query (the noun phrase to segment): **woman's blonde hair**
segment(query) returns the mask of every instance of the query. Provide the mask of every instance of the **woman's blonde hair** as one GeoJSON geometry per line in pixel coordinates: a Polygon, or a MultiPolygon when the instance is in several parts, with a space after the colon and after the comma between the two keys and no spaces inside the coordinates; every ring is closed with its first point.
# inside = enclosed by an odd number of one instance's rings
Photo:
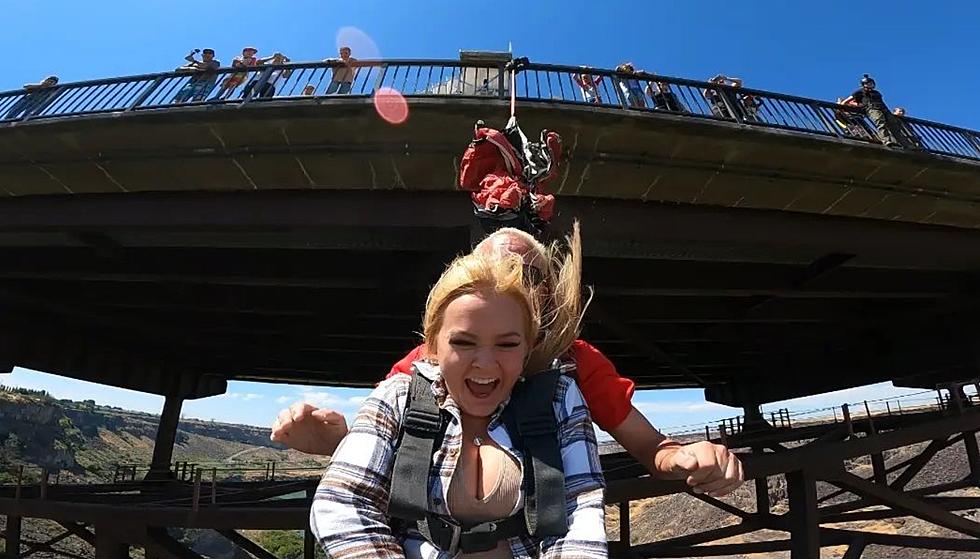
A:
{"type": "Polygon", "coordinates": [[[584,311],[581,294],[581,244],[579,226],[576,222],[563,250],[556,243],[547,248],[525,232],[518,230],[500,230],[495,235],[511,234],[526,242],[532,262],[541,258],[538,266],[543,274],[543,281],[537,283],[526,275],[523,256],[513,253],[502,254],[488,249],[490,237],[476,247],[472,253],[457,258],[448,266],[429,293],[423,319],[423,333],[427,355],[434,356],[437,350],[437,337],[442,325],[446,307],[455,299],[465,294],[488,293],[511,296],[519,303],[524,311],[525,331],[530,348],[524,373],[534,373],[548,368],[553,360],[566,352],[578,336],[584,311]]]}

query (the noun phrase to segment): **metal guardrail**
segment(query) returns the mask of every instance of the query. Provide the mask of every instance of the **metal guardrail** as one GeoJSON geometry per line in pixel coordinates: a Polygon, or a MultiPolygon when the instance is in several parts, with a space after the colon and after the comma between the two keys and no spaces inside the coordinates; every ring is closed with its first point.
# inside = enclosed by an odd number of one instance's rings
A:
{"type": "MultiPolygon", "coordinates": [[[[210,74],[171,72],[69,83],[29,92],[19,90],[0,93],[0,125],[95,114],[161,110],[187,106],[234,105],[343,96],[366,97],[385,87],[408,97],[510,98],[510,77],[504,65],[428,60],[363,60],[349,64],[353,79],[345,85],[333,79],[346,73],[337,61],[220,69],[210,74]]],[[[627,111],[664,113],[693,118],[737,122],[745,125],[799,131],[878,144],[875,126],[860,109],[829,102],[752,89],[643,73],[623,74],[607,70],[530,63],[518,67],[514,88],[519,99],[574,105],[596,106],[627,111]]],[[[894,131],[906,149],[980,160],[980,132],[923,120],[889,115],[894,131]]]]}

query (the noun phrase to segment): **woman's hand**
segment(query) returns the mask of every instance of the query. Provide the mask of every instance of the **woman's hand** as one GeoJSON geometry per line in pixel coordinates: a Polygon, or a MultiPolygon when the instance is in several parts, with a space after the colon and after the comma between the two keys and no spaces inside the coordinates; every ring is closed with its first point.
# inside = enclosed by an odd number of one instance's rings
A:
{"type": "Polygon", "coordinates": [[[696,493],[719,497],[732,492],[744,482],[744,473],[740,460],[724,446],[704,441],[678,447],[670,452],[658,465],[660,472],[686,477],[686,482],[696,493]]]}
{"type": "Polygon", "coordinates": [[[308,454],[319,455],[331,455],[348,432],[348,426],[343,415],[335,411],[327,409],[319,409],[309,404],[298,402],[280,412],[273,424],[270,439],[284,444],[288,447],[308,454]]]}

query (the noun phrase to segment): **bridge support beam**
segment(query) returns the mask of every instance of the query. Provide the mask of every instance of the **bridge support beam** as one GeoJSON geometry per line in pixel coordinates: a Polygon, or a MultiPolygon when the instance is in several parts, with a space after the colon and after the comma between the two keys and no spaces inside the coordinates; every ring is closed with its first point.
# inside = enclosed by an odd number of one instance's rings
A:
{"type": "Polygon", "coordinates": [[[157,433],[155,439],[150,469],[146,476],[145,480],[164,480],[173,479],[174,475],[170,468],[176,438],[176,434],[183,402],[183,398],[175,395],[170,395],[166,397],[161,414],[157,433]]]}
{"type": "Polygon", "coordinates": [[[6,559],[20,559],[20,553],[21,531],[22,518],[19,516],[7,515],[6,520],[6,525],[4,533],[5,547],[5,555],[6,559]]]}
{"type": "Polygon", "coordinates": [[[120,541],[113,532],[104,529],[97,528],[95,538],[95,559],[129,559],[129,545],[120,541]]]}

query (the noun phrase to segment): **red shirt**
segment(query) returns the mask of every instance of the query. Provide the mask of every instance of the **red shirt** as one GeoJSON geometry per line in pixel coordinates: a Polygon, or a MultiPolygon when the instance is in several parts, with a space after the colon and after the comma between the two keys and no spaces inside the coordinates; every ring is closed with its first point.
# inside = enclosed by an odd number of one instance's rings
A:
{"type": "MultiPolygon", "coordinates": [[[[578,385],[590,410],[594,422],[603,430],[610,431],[619,426],[625,419],[632,408],[631,400],[634,390],[634,382],[619,375],[611,361],[596,348],[582,340],[576,340],[571,347],[570,353],[576,365],[578,385]]],[[[411,374],[412,363],[422,358],[424,354],[424,346],[420,345],[415,348],[393,366],[387,377],[397,374],[411,374]]]]}

